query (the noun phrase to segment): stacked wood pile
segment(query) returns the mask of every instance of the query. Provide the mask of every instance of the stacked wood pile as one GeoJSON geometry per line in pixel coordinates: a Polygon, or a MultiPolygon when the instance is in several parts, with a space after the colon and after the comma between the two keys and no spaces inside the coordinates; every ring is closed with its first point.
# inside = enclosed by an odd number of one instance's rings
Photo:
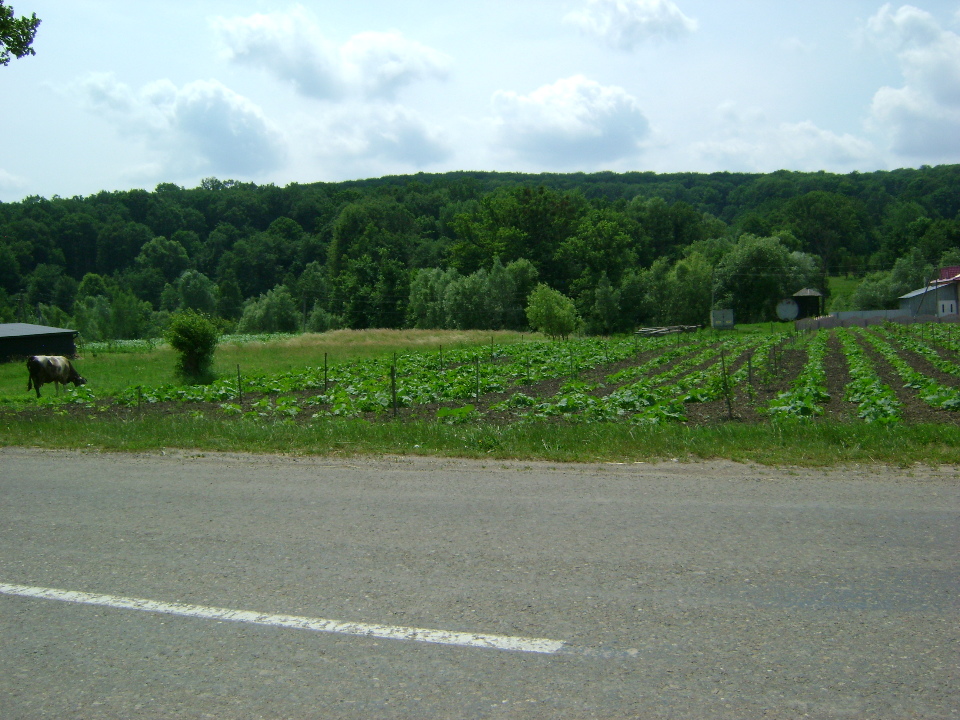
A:
{"type": "Polygon", "coordinates": [[[672,334],[694,332],[702,328],[700,325],[675,325],[673,326],[657,327],[641,328],[635,331],[635,334],[643,336],[659,336],[672,334]]]}

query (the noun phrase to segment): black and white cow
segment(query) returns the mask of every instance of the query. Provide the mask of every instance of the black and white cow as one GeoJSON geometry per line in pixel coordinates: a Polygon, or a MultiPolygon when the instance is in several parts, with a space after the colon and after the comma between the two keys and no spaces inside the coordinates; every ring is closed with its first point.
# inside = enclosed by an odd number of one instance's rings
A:
{"type": "Polygon", "coordinates": [[[57,394],[59,394],[59,387],[69,382],[73,382],[75,386],[85,385],[86,381],[76,370],[68,358],[61,356],[52,356],[41,355],[28,357],[27,364],[29,375],[27,390],[35,388],[37,397],[40,398],[40,389],[43,384],[55,383],[57,394]]]}

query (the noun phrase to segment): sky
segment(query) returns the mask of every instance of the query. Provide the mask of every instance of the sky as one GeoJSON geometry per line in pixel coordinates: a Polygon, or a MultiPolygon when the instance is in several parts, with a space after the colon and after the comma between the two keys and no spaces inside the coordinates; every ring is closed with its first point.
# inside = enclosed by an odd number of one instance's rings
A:
{"type": "Polygon", "coordinates": [[[858,0],[355,0],[283,2],[270,0],[5,0],[18,17],[35,13],[41,20],[32,55],[0,67],[0,201],[11,202],[33,195],[70,197],[170,183],[195,188],[206,177],[282,185],[456,170],[562,172],[869,171],[960,162],[960,0],[921,0],[915,5],[858,0]]]}

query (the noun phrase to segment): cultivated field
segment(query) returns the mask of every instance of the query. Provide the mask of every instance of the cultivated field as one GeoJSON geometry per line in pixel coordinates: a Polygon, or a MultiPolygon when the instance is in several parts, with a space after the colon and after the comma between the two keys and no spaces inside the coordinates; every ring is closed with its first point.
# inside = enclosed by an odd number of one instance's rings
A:
{"type": "Polygon", "coordinates": [[[960,336],[953,325],[889,325],[798,334],[777,325],[723,334],[710,331],[654,337],[583,338],[560,343],[514,333],[453,333],[418,331],[352,331],[279,338],[232,339],[217,350],[218,381],[206,386],[183,386],[172,377],[173,355],[165,347],[88,347],[77,364],[90,383],[56,398],[51,387],[39,401],[24,392],[25,374],[19,364],[3,366],[0,375],[0,410],[9,444],[39,439],[41,426],[73,439],[66,444],[102,446],[149,447],[161,426],[179,427],[180,437],[162,431],[159,437],[170,446],[233,449],[245,437],[259,438],[254,449],[304,452],[337,450],[412,451],[470,454],[480,451],[515,456],[592,460],[632,452],[731,456],[741,452],[790,444],[784,429],[789,427],[801,459],[816,462],[817,449],[803,446],[813,436],[828,444],[868,448],[865,459],[878,459],[884,445],[901,461],[903,442],[911,443],[924,459],[954,461],[960,429],[960,336]],[[503,438],[521,436],[534,446],[510,448],[503,438]],[[438,439],[447,437],[466,451],[458,452],[438,439]],[[725,437],[734,438],[739,452],[725,447],[725,437]]]}

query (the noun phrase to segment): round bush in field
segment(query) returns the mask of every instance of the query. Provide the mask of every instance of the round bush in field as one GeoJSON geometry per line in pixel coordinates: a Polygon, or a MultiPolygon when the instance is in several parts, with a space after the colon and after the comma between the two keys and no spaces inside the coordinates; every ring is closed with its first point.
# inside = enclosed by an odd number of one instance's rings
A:
{"type": "Polygon", "coordinates": [[[177,371],[184,377],[192,379],[201,379],[210,378],[213,356],[219,340],[219,332],[213,322],[207,317],[192,310],[188,310],[176,314],[172,317],[165,336],[166,340],[178,353],[177,371]]]}
{"type": "Polygon", "coordinates": [[[526,312],[528,320],[532,328],[545,333],[555,338],[565,338],[575,330],[579,322],[579,318],[572,300],[558,291],[551,288],[541,282],[530,295],[526,312]]]}

